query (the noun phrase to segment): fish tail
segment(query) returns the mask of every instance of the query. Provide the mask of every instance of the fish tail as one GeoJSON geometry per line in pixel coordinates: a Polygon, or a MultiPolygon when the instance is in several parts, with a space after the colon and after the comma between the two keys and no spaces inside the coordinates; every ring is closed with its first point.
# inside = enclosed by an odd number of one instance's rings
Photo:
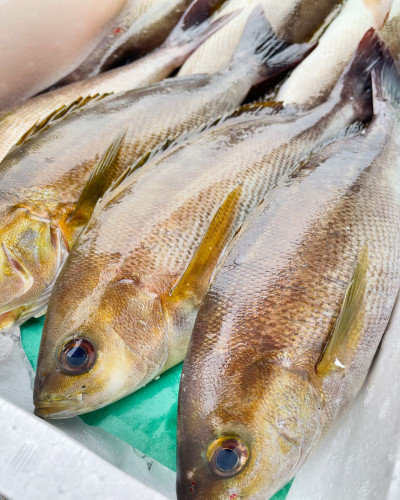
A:
{"type": "Polygon", "coordinates": [[[372,71],[373,104],[374,115],[376,115],[380,113],[382,109],[387,109],[388,106],[400,115],[400,76],[393,57],[388,48],[386,46],[382,51],[382,61],[380,65],[372,71]]]}
{"type": "Polygon", "coordinates": [[[180,60],[181,64],[207,39],[235,17],[238,14],[239,10],[234,11],[226,15],[222,16],[213,22],[209,18],[213,11],[213,7],[215,6],[216,0],[193,0],[182,16],[177,24],[163,44],[163,48],[170,47],[168,48],[178,47],[181,49],[177,56],[180,60]]]}
{"type": "Polygon", "coordinates": [[[264,11],[261,5],[257,5],[250,15],[245,26],[242,34],[233,56],[232,63],[237,62],[242,65],[244,61],[249,61],[254,65],[254,58],[258,70],[255,75],[253,85],[260,83],[291,68],[301,61],[315,48],[317,44],[302,43],[300,44],[288,44],[274,33],[271,26],[265,16],[264,11]]]}
{"type": "Polygon", "coordinates": [[[357,48],[352,59],[342,74],[332,93],[340,92],[341,98],[346,101],[351,100],[355,111],[356,119],[360,121],[366,121],[372,118],[372,102],[371,71],[382,63],[382,54],[385,49],[385,45],[374,29],[372,28],[365,33],[357,48]]]}

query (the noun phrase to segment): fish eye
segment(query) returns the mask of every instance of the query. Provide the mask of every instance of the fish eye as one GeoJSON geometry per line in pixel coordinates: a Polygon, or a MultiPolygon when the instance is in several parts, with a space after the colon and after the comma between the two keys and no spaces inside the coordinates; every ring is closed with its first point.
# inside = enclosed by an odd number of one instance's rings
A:
{"type": "Polygon", "coordinates": [[[88,340],[80,338],[81,339],[75,339],[68,342],[61,348],[58,360],[59,366],[62,372],[71,375],[78,375],[89,371],[94,365],[96,358],[96,352],[92,344],[88,340]]]}
{"type": "Polygon", "coordinates": [[[249,454],[248,449],[245,444],[238,439],[233,437],[221,437],[212,443],[209,447],[207,454],[208,465],[212,473],[219,476],[226,477],[232,477],[242,470],[248,458],[249,454]]]}

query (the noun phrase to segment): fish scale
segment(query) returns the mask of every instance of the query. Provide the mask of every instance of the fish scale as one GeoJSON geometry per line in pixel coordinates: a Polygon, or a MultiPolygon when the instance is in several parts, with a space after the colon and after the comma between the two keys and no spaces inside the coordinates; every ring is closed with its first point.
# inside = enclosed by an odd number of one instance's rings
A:
{"type": "Polygon", "coordinates": [[[291,479],[319,439],[340,415],[361,387],[382,337],[400,286],[400,237],[399,88],[400,79],[394,69],[393,59],[388,58],[381,73],[374,74],[376,116],[367,131],[327,146],[313,156],[292,175],[280,181],[246,222],[222,259],[197,317],[183,371],[180,393],[178,424],[178,498],[202,498],[225,499],[234,494],[241,498],[263,499],[272,495],[291,479]],[[247,446],[250,454],[245,466],[221,480],[204,457],[213,441],[233,435],[247,446]],[[193,480],[197,485],[192,495],[189,491],[193,480]],[[365,283],[365,291],[358,295],[355,290],[362,289],[361,283],[365,283]]]}
{"type": "MultiPolygon", "coordinates": [[[[124,189],[109,192],[96,210],[91,222],[74,247],[54,288],[46,318],[39,359],[35,393],[36,410],[39,415],[57,418],[89,411],[136,390],[170,367],[183,359],[196,314],[215,264],[201,261],[203,252],[221,251],[243,221],[260,202],[278,179],[291,171],[297,162],[342,132],[344,127],[370,114],[369,71],[364,69],[365,47],[355,57],[355,66],[362,60],[362,68],[354,81],[352,64],[327,102],[310,112],[269,116],[269,110],[230,119],[180,143],[174,144],[148,162],[123,182],[124,189]],[[138,353],[144,350],[148,368],[145,373],[132,362],[121,379],[121,388],[105,398],[97,376],[106,372],[101,363],[95,363],[92,370],[77,377],[67,377],[57,369],[57,354],[68,339],[82,336],[97,345],[103,359],[111,360],[117,354],[107,340],[116,336],[126,344],[124,351],[138,353]],[[87,389],[79,406],[66,399],[60,407],[58,402],[67,394],[81,393],[80,385],[83,381],[87,389]],[[219,220],[215,231],[226,228],[218,238],[213,233],[207,238],[215,220],[219,220]],[[185,274],[193,263],[194,282],[185,274]],[[353,93],[347,94],[353,83],[357,82],[353,93]],[[224,213],[226,202],[231,208],[224,213]],[[121,310],[121,300],[126,308],[121,310]]],[[[375,53],[377,39],[369,33],[367,37],[369,50],[375,53]]]]}

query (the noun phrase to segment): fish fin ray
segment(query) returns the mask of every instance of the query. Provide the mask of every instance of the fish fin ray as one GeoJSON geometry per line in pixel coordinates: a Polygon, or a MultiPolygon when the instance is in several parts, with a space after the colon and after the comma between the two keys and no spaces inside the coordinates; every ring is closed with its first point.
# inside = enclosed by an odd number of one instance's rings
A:
{"type": "MultiPolygon", "coordinates": [[[[280,112],[286,112],[282,102],[266,101],[264,102],[252,103],[241,106],[229,112],[210,122],[205,122],[196,128],[184,131],[173,138],[169,138],[146,153],[124,171],[110,186],[103,197],[102,204],[107,203],[130,184],[132,175],[142,167],[163,155],[169,154],[178,146],[186,141],[203,133],[226,123],[230,125],[236,120],[241,121],[247,118],[254,119],[258,116],[274,115],[280,112]]],[[[289,107],[288,113],[295,112],[289,107]]]]}
{"type": "Polygon", "coordinates": [[[342,305],[331,334],[316,368],[318,374],[324,375],[336,369],[344,369],[346,366],[346,350],[348,353],[349,344],[353,343],[358,339],[360,324],[362,307],[364,302],[367,284],[368,256],[368,246],[365,244],[360,251],[352,277],[345,293],[342,305]]]}
{"type": "Polygon", "coordinates": [[[95,206],[106,192],[108,187],[115,177],[111,171],[117,160],[126,132],[119,134],[106,150],[92,171],[82,191],[74,211],[68,220],[68,224],[75,223],[79,225],[85,225],[89,220],[93,212],[95,206]]]}
{"type": "Polygon", "coordinates": [[[212,22],[209,18],[216,0],[194,0],[189,6],[184,13],[177,24],[161,47],[170,47],[187,45],[188,53],[182,56],[183,60],[208,38],[230,21],[238,14],[241,9],[236,10],[228,14],[224,15],[212,22]]]}
{"type": "Polygon", "coordinates": [[[388,48],[382,51],[383,55],[383,60],[381,65],[373,70],[372,75],[373,99],[373,106],[375,115],[379,114],[380,110],[388,106],[388,104],[398,112],[400,107],[400,77],[394,60],[388,48]]]}
{"type": "Polygon", "coordinates": [[[185,299],[189,297],[200,300],[205,292],[209,283],[212,272],[216,265],[221,254],[228,243],[232,239],[235,227],[235,223],[239,208],[242,192],[242,185],[239,185],[230,192],[214,215],[198,247],[189,264],[169,293],[169,300],[175,301],[185,299]]]}
{"type": "Polygon", "coordinates": [[[256,59],[259,69],[258,74],[252,85],[256,85],[261,82],[285,71],[294,66],[302,60],[316,47],[317,43],[312,43],[288,44],[274,33],[270,24],[266,18],[263,9],[261,5],[257,5],[253,10],[247,21],[238,44],[232,58],[232,62],[241,61],[245,58],[247,59],[253,55],[256,59]]]}
{"type": "Polygon", "coordinates": [[[34,137],[48,128],[57,121],[70,115],[74,112],[81,109],[88,104],[94,102],[98,101],[111,94],[107,93],[105,94],[96,94],[92,96],[80,97],[68,105],[65,104],[54,110],[46,116],[38,121],[28,129],[10,149],[7,153],[6,157],[34,137]]]}

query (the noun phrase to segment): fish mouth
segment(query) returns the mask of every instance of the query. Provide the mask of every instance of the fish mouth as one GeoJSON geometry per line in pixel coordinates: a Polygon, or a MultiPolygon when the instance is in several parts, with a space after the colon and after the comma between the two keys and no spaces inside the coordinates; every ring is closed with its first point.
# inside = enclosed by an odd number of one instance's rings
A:
{"type": "Polygon", "coordinates": [[[81,409],[84,407],[83,395],[81,393],[80,395],[62,400],[38,400],[34,402],[35,406],[34,414],[41,418],[59,419],[66,418],[70,418],[75,416],[79,414],[81,409]]]}

